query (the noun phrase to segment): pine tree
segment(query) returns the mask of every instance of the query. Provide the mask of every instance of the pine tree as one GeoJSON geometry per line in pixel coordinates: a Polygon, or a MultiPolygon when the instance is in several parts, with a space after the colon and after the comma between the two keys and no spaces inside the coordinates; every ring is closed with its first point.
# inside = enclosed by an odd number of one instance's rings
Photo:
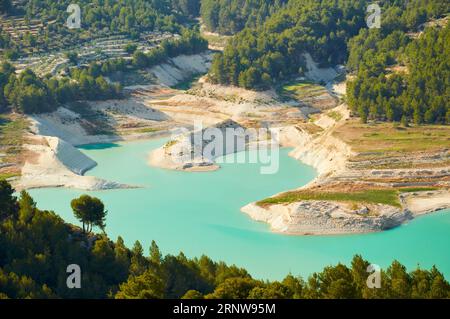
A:
{"type": "Polygon", "coordinates": [[[132,249],[130,272],[131,275],[136,276],[140,275],[144,273],[148,266],[148,264],[147,260],[143,255],[143,249],[141,243],[138,241],[136,241],[132,249]]]}
{"type": "Polygon", "coordinates": [[[19,220],[23,223],[25,224],[29,222],[32,217],[34,216],[36,209],[36,204],[33,199],[29,194],[28,192],[24,191],[23,190],[20,194],[19,202],[19,220]]]}

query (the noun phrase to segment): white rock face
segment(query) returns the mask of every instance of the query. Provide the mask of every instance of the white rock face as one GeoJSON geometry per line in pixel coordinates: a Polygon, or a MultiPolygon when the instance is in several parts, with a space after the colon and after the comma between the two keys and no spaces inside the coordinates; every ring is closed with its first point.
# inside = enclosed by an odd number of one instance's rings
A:
{"type": "Polygon", "coordinates": [[[332,68],[319,68],[317,64],[313,59],[309,53],[308,53],[303,54],[303,55],[305,59],[307,71],[305,74],[308,78],[314,81],[320,82],[321,81],[325,82],[329,82],[333,80],[339,74],[332,68]]]}
{"type": "Polygon", "coordinates": [[[169,62],[152,67],[150,71],[158,80],[162,84],[168,86],[173,86],[187,79],[191,76],[197,74],[206,73],[211,65],[212,57],[211,53],[203,53],[205,54],[189,55],[182,55],[169,59],[169,62]]]}
{"type": "Polygon", "coordinates": [[[59,107],[56,111],[49,113],[33,115],[29,117],[32,124],[31,129],[32,132],[37,135],[57,137],[73,145],[79,145],[93,143],[111,142],[111,136],[103,135],[89,135],[81,125],[82,120],[80,115],[64,107],[59,107]]]}
{"type": "Polygon", "coordinates": [[[68,143],[56,137],[44,136],[34,136],[36,143],[25,145],[31,155],[32,159],[28,160],[22,168],[21,179],[13,186],[18,190],[45,187],[65,187],[86,190],[96,190],[122,188],[130,188],[131,186],[105,180],[91,176],[82,176],[86,171],[96,166],[97,163],[68,143]]]}
{"type": "Polygon", "coordinates": [[[58,160],[65,166],[73,172],[79,175],[83,175],[87,171],[91,169],[98,164],[93,160],[81,152],[70,144],[58,138],[54,137],[47,137],[48,144],[58,160]]]}
{"type": "Polygon", "coordinates": [[[223,156],[236,153],[250,149],[266,149],[279,146],[273,144],[265,131],[260,132],[250,130],[246,131],[244,127],[232,120],[227,120],[211,126],[192,132],[186,133],[174,138],[165,145],[151,152],[149,159],[150,165],[168,169],[179,170],[198,171],[215,170],[220,167],[216,164],[217,159],[223,156]]]}
{"type": "Polygon", "coordinates": [[[347,160],[353,153],[348,145],[326,132],[317,137],[312,136],[310,133],[292,126],[281,128],[280,133],[280,141],[281,145],[286,146],[295,147],[293,151],[291,151],[289,155],[302,162],[315,168],[318,172],[320,178],[337,173],[341,173],[346,170],[346,164],[347,160]]]}
{"type": "Polygon", "coordinates": [[[311,201],[307,200],[284,205],[280,204],[269,206],[265,208],[259,206],[254,203],[244,206],[241,210],[255,220],[265,222],[269,224],[272,231],[289,234],[304,235],[310,235],[362,233],[381,231],[395,227],[413,218],[411,211],[386,205],[370,205],[370,210],[366,207],[356,210],[352,210],[347,204],[343,203],[328,201],[311,201]]]}

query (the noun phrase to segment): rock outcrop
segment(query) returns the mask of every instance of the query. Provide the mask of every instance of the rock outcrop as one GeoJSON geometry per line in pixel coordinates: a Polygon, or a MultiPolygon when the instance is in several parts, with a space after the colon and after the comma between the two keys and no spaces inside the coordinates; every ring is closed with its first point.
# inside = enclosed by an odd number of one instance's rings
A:
{"type": "Polygon", "coordinates": [[[357,209],[351,208],[349,204],[340,202],[326,201],[317,201],[307,200],[284,205],[280,204],[265,207],[261,207],[254,203],[248,205],[243,207],[241,210],[255,220],[268,223],[272,231],[289,234],[302,235],[328,235],[356,233],[363,233],[381,231],[395,227],[413,218],[412,213],[408,210],[385,205],[365,205],[357,209]]]}
{"type": "Polygon", "coordinates": [[[165,63],[156,66],[151,68],[150,71],[157,79],[162,84],[168,86],[173,86],[197,74],[203,74],[207,72],[211,64],[212,58],[212,54],[208,52],[195,55],[181,55],[170,59],[165,63]]]}
{"type": "Polygon", "coordinates": [[[97,163],[68,143],[56,137],[44,136],[35,136],[30,138],[35,143],[25,145],[29,158],[22,167],[21,178],[15,185],[16,190],[45,187],[65,187],[86,190],[97,190],[123,188],[130,188],[131,186],[91,176],[82,175],[88,170],[96,166],[97,163]]]}

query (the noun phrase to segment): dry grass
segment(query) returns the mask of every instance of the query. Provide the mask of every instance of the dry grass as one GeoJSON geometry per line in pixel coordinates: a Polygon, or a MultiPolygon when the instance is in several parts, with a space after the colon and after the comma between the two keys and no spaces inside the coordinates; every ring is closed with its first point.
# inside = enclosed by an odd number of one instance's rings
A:
{"type": "Polygon", "coordinates": [[[0,154],[1,152],[0,162],[8,165],[0,169],[0,179],[9,178],[20,175],[20,168],[24,160],[24,154],[23,150],[24,136],[29,124],[24,116],[16,114],[8,114],[6,115],[0,115],[0,154]]]}
{"type": "Polygon", "coordinates": [[[307,123],[302,123],[297,125],[296,128],[296,129],[300,130],[302,129],[309,133],[309,134],[314,135],[323,132],[323,129],[319,126],[313,123],[309,122],[307,123]]]}
{"type": "Polygon", "coordinates": [[[400,126],[395,127],[392,123],[366,124],[361,124],[356,120],[352,120],[335,130],[334,135],[350,145],[354,151],[361,153],[369,153],[374,157],[390,155],[394,155],[400,153],[433,152],[440,151],[450,148],[450,126],[444,125],[431,125],[417,126],[405,128],[400,126]]]}

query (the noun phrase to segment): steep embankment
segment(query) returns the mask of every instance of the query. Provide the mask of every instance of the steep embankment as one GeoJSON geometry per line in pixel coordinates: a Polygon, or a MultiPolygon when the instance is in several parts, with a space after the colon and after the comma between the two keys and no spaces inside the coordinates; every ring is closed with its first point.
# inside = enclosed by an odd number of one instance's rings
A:
{"type": "MultiPolygon", "coordinates": [[[[269,90],[261,92],[252,91],[241,88],[224,86],[208,83],[206,77],[202,77],[196,86],[183,94],[178,94],[168,99],[149,99],[146,103],[153,108],[169,116],[187,130],[191,130],[194,123],[200,123],[205,127],[216,128],[230,120],[234,122],[241,128],[263,128],[274,131],[280,131],[281,146],[303,146],[310,138],[308,134],[301,134],[302,128],[293,128],[297,124],[302,123],[307,127],[314,129],[321,129],[318,125],[304,123],[310,113],[316,113],[320,111],[308,105],[293,103],[281,99],[275,90],[269,90]],[[291,143],[287,140],[291,138],[296,141],[291,143]],[[289,133],[291,128],[294,133],[289,133]]],[[[179,170],[210,170],[219,168],[215,163],[215,159],[224,153],[220,152],[213,157],[202,154],[202,151],[195,150],[198,156],[186,156],[190,148],[194,148],[189,141],[189,132],[183,136],[177,136],[164,146],[152,152],[149,159],[150,165],[165,168],[179,170]]],[[[320,69],[314,61],[310,58],[308,62],[309,73],[322,81],[331,81],[338,73],[332,69],[320,69]]],[[[279,141],[272,141],[266,137],[256,142],[250,143],[247,147],[265,147],[279,141]]],[[[305,162],[309,156],[313,157],[317,155],[310,147],[312,151],[304,155],[305,162]]],[[[299,88],[305,95],[316,94],[310,92],[305,88],[299,88]]],[[[239,150],[230,150],[225,154],[232,153],[239,150]]],[[[298,159],[303,156],[299,152],[298,159]]]]}
{"type": "Polygon", "coordinates": [[[169,59],[168,62],[154,67],[149,70],[157,79],[159,83],[168,86],[173,86],[188,79],[193,76],[206,73],[211,65],[212,58],[212,54],[208,52],[196,55],[181,55],[177,57],[169,59]]]}
{"type": "Polygon", "coordinates": [[[273,231],[291,234],[308,235],[362,233],[380,231],[395,227],[419,215],[450,207],[450,193],[447,189],[449,185],[446,179],[449,175],[449,170],[445,166],[445,157],[432,165],[441,165],[440,167],[424,169],[419,168],[399,169],[368,169],[370,161],[359,159],[362,155],[341,139],[335,136],[337,131],[347,130],[349,113],[343,105],[331,111],[334,116],[338,112],[341,118],[337,121],[326,114],[321,114],[314,123],[322,127],[323,131],[313,134],[300,127],[287,127],[282,131],[281,142],[296,148],[289,154],[299,160],[316,168],[319,175],[313,182],[292,192],[277,194],[267,200],[246,205],[241,210],[255,220],[268,223],[273,231]],[[341,198],[341,200],[321,200],[321,198],[328,198],[341,198]],[[355,201],[356,197],[363,198],[355,201]],[[428,190],[423,185],[429,186],[428,190]],[[300,200],[295,198],[305,198],[300,200]]]}
{"type": "Polygon", "coordinates": [[[16,189],[43,187],[67,187],[90,190],[131,187],[130,186],[89,176],[82,175],[97,164],[73,146],[94,143],[101,143],[140,138],[147,138],[166,134],[169,128],[175,126],[170,116],[153,108],[146,103],[147,93],[150,92],[154,98],[172,96],[178,92],[166,87],[187,79],[196,74],[205,73],[209,67],[211,55],[208,51],[203,54],[187,56],[183,55],[171,59],[166,63],[147,70],[154,74],[159,83],[131,90],[130,97],[122,100],[114,100],[98,102],[83,102],[58,108],[56,112],[30,116],[31,125],[30,129],[31,133],[25,146],[27,155],[22,170],[20,179],[15,182],[16,189]]]}
{"type": "Polygon", "coordinates": [[[70,144],[56,137],[44,136],[35,136],[30,138],[30,144],[24,145],[28,151],[28,157],[22,169],[22,174],[18,184],[14,185],[17,190],[32,188],[47,187],[67,187],[88,190],[93,190],[117,188],[126,188],[130,186],[89,176],[83,176],[84,172],[96,166],[98,164],[70,144]]]}

